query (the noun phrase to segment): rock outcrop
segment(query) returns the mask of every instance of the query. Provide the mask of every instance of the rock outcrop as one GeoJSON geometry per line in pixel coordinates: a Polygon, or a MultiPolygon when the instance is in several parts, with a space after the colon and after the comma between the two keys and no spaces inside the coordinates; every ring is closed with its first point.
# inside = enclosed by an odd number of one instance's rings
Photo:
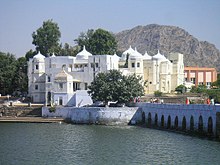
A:
{"type": "Polygon", "coordinates": [[[220,72],[220,51],[212,44],[206,41],[200,41],[196,38],[183,29],[173,26],[168,26],[153,24],[145,26],[138,26],[132,29],[123,31],[116,34],[115,35],[118,42],[118,47],[119,51],[124,51],[129,48],[130,44],[133,47],[137,47],[137,49],[140,53],[144,54],[147,49],[148,54],[155,55],[159,48],[160,52],[166,56],[170,52],[178,52],[184,54],[184,62],[185,66],[190,66],[211,67],[215,67],[220,72]]]}

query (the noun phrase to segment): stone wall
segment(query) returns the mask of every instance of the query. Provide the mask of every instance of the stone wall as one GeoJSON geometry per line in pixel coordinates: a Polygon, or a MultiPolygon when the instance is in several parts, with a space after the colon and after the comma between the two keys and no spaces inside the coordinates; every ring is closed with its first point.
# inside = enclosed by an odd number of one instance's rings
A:
{"type": "Polygon", "coordinates": [[[217,112],[216,115],[216,135],[220,141],[220,112],[217,112]]]}
{"type": "Polygon", "coordinates": [[[33,117],[37,116],[41,116],[41,107],[31,107],[15,106],[1,106],[0,108],[0,112],[2,115],[3,116],[13,116],[11,117],[18,116],[22,117],[27,116],[33,116],[33,117]]]}
{"type": "Polygon", "coordinates": [[[96,124],[117,125],[126,125],[133,120],[134,121],[138,121],[140,118],[140,114],[138,110],[138,107],[110,107],[84,107],[80,108],[72,107],[57,107],[55,111],[56,112],[49,112],[49,107],[43,107],[42,110],[42,116],[45,117],[61,117],[67,119],[69,119],[72,123],[81,124],[96,124]]]}
{"type": "Polygon", "coordinates": [[[215,137],[217,134],[217,126],[219,127],[218,129],[220,129],[220,121],[219,116],[215,115],[220,113],[220,106],[209,105],[189,104],[191,105],[177,104],[156,104],[142,103],[138,103],[138,105],[141,109],[142,113],[141,117],[143,118],[140,120],[144,121],[147,126],[152,127],[156,127],[164,129],[168,129],[187,132],[192,132],[197,133],[203,135],[207,135],[211,137],[215,137]]]}

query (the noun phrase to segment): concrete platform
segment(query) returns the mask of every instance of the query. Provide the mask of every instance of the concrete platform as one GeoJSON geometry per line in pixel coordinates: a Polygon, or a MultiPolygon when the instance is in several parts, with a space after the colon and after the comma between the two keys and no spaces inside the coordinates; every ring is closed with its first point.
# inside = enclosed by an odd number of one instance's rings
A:
{"type": "Polygon", "coordinates": [[[4,123],[8,122],[15,123],[57,123],[64,122],[64,119],[62,118],[50,118],[34,117],[7,117],[3,116],[5,117],[0,117],[0,123],[4,123]]]}

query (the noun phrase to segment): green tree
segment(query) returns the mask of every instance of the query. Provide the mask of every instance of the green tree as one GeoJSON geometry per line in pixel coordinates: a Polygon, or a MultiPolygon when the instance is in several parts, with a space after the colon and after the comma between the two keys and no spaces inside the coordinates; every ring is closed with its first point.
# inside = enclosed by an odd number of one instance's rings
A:
{"type": "Polygon", "coordinates": [[[142,84],[142,78],[138,77],[134,76],[136,75],[124,76],[120,71],[116,70],[110,70],[109,72],[105,73],[99,73],[89,87],[88,86],[89,90],[88,92],[91,96],[94,101],[103,101],[107,106],[108,101],[115,101],[119,103],[125,103],[136,97],[143,96],[144,94],[144,88],[142,84]]]}
{"type": "Polygon", "coordinates": [[[94,30],[90,29],[86,32],[88,33],[81,33],[78,39],[73,40],[82,48],[84,44],[85,45],[87,50],[91,53],[95,55],[112,54],[114,54],[117,50],[117,43],[115,38],[114,35],[107,31],[102,29],[100,29],[94,30]]]}
{"type": "Polygon", "coordinates": [[[205,93],[207,91],[207,87],[204,85],[198,85],[198,87],[194,86],[192,88],[190,91],[190,92],[195,93],[205,93]]]}
{"type": "Polygon", "coordinates": [[[89,41],[92,37],[93,33],[94,35],[94,30],[92,29],[88,29],[88,31],[86,33],[82,32],[80,34],[78,38],[74,40],[80,48],[81,51],[83,48],[84,45],[89,51],[89,45],[90,45],[89,41]]]}
{"type": "Polygon", "coordinates": [[[14,82],[13,81],[16,74],[17,74],[16,71],[17,67],[16,69],[17,62],[15,56],[9,53],[5,54],[7,53],[0,52],[0,85],[0,93],[3,95],[12,94],[13,90],[14,90],[13,86],[14,82]]]}
{"type": "Polygon", "coordinates": [[[186,91],[186,87],[184,85],[180,85],[176,87],[175,90],[176,92],[181,93],[185,93],[186,91]]]}
{"type": "Polygon", "coordinates": [[[37,54],[37,52],[32,50],[31,48],[25,55],[26,61],[29,61],[30,58],[34,58],[32,57],[37,54]]]}
{"type": "Polygon", "coordinates": [[[35,32],[33,32],[32,36],[33,38],[33,42],[32,42],[36,47],[36,51],[40,51],[43,55],[47,56],[52,54],[53,53],[58,53],[60,49],[60,46],[59,41],[61,36],[61,32],[60,31],[57,23],[55,23],[51,20],[46,20],[48,21],[44,21],[42,27],[41,27],[35,32]]]}
{"type": "Polygon", "coordinates": [[[22,93],[28,92],[27,91],[28,85],[27,68],[27,64],[26,59],[25,57],[21,57],[17,59],[16,68],[16,73],[13,79],[13,85],[12,87],[14,91],[18,91],[22,93]]]}
{"type": "Polygon", "coordinates": [[[76,54],[77,54],[79,50],[77,46],[75,47],[71,46],[67,43],[65,43],[63,47],[61,49],[59,55],[64,56],[76,56],[76,54]]]}

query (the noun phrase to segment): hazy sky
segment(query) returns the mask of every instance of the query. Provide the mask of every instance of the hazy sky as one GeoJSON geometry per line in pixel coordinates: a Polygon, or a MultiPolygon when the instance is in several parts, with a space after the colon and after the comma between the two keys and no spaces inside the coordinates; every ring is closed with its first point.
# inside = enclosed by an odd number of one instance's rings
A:
{"type": "Polygon", "coordinates": [[[217,48],[220,49],[220,0],[0,0],[0,51],[13,53],[18,57],[26,55],[24,54],[31,49],[35,49],[35,47],[32,43],[32,33],[42,26],[43,22],[49,19],[53,19],[54,22],[58,23],[61,33],[61,43],[69,43],[70,45],[74,45],[74,39],[76,39],[80,33],[92,28],[94,29],[103,28],[114,33],[129,29],[139,25],[146,25],[154,23],[162,25],[172,25],[180,27],[184,29],[201,41],[207,41],[216,45],[217,48]]]}

